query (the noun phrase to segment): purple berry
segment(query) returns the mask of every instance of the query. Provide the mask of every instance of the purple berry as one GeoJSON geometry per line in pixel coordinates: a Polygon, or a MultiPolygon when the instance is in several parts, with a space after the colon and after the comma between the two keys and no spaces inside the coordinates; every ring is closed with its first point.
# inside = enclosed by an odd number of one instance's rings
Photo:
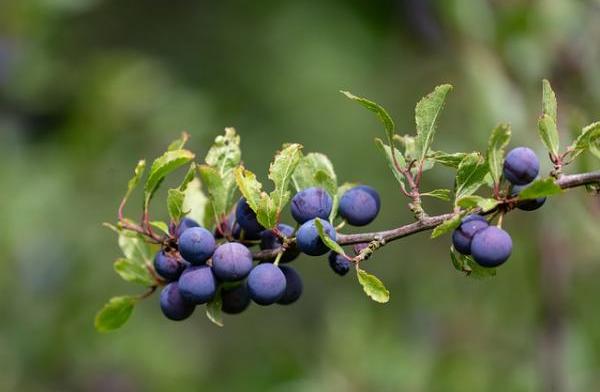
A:
{"type": "Polygon", "coordinates": [[[179,250],[182,257],[191,264],[198,265],[203,263],[211,257],[216,247],[215,239],[212,233],[205,229],[200,227],[193,227],[184,231],[178,241],[179,250]]]}
{"type": "Polygon", "coordinates": [[[372,222],[377,215],[380,209],[380,198],[377,192],[374,188],[365,185],[361,185],[352,188],[343,194],[340,200],[339,209],[340,216],[347,221],[350,225],[357,226],[363,226],[372,222]]]}
{"type": "Polygon", "coordinates": [[[251,208],[246,201],[246,199],[242,197],[237,204],[236,211],[236,215],[235,213],[237,223],[244,232],[244,239],[258,239],[260,235],[264,228],[258,221],[255,212],[251,208]]]}
{"type": "Polygon", "coordinates": [[[188,318],[193,312],[195,308],[194,304],[188,302],[181,296],[177,282],[171,282],[162,289],[160,296],[160,306],[164,315],[171,320],[178,321],[188,318]]]}
{"type": "Polygon", "coordinates": [[[190,228],[195,227],[200,227],[200,225],[194,220],[190,218],[186,217],[184,217],[180,222],[176,229],[176,237],[180,237],[184,231],[190,228]]]}
{"type": "MultiPolygon", "coordinates": [[[[546,197],[542,197],[540,198],[525,200],[518,202],[517,208],[526,211],[531,211],[536,210],[545,205],[546,197]]],[[[511,188],[511,196],[514,197],[519,195],[523,189],[524,189],[528,186],[520,186],[516,185],[511,188]]]]}
{"type": "Polygon", "coordinates": [[[345,258],[344,256],[332,251],[330,252],[328,257],[329,265],[334,272],[339,275],[342,276],[346,275],[349,272],[351,265],[350,261],[345,258]]]}
{"type": "Polygon", "coordinates": [[[286,305],[291,304],[297,301],[301,295],[303,291],[303,284],[300,275],[292,268],[288,266],[279,266],[284,275],[286,280],[286,285],[285,290],[281,298],[276,302],[279,304],[286,305]]]}
{"type": "Polygon", "coordinates": [[[249,273],[253,265],[251,252],[243,244],[232,242],[220,245],[215,251],[212,257],[212,268],[215,275],[222,281],[237,281],[246,277],[249,273]]]}
{"type": "Polygon", "coordinates": [[[518,147],[511,150],[506,156],[503,167],[503,173],[505,178],[511,183],[515,185],[525,185],[533,181],[539,175],[539,161],[534,151],[526,147],[518,147]]]}
{"type": "Polygon", "coordinates": [[[181,261],[180,261],[173,255],[164,253],[163,251],[159,251],[155,256],[154,261],[154,267],[157,273],[163,278],[168,281],[173,281],[177,280],[185,268],[187,266],[181,261]]]}
{"type": "Polygon", "coordinates": [[[505,231],[495,226],[490,226],[478,232],[474,236],[471,243],[471,253],[474,260],[483,267],[495,267],[501,265],[510,257],[512,250],[512,241],[510,235],[505,231]]]}
{"type": "Polygon", "coordinates": [[[332,225],[327,221],[317,218],[305,222],[298,230],[296,236],[296,243],[299,250],[308,255],[317,256],[327,253],[328,247],[324,244],[319,235],[314,220],[319,219],[323,227],[325,234],[335,241],[336,237],[336,232],[332,225]]]}
{"type": "Polygon", "coordinates": [[[324,219],[328,219],[332,209],[333,202],[331,197],[323,188],[311,187],[298,192],[292,199],[291,204],[291,214],[296,221],[301,224],[318,217],[324,219]]]}
{"type": "Polygon", "coordinates": [[[246,282],[240,285],[233,288],[222,288],[222,312],[229,314],[238,314],[244,311],[250,304],[251,300],[247,287],[246,282]]]}
{"type": "MultiPolygon", "coordinates": [[[[264,230],[261,234],[261,238],[260,249],[263,250],[272,249],[276,249],[282,246],[282,242],[279,236],[275,235],[272,230],[264,230]]],[[[290,249],[287,249],[283,254],[280,260],[283,264],[291,261],[297,258],[300,253],[298,249],[294,248],[290,249]]],[[[287,237],[291,237],[294,232],[294,228],[288,225],[284,224],[278,224],[277,227],[280,232],[287,237]]],[[[274,261],[274,258],[268,261],[274,261]]]]}
{"type": "Polygon", "coordinates": [[[205,265],[188,267],[182,274],[178,282],[179,284],[179,290],[183,298],[190,303],[201,304],[208,302],[214,297],[217,286],[217,281],[210,267],[205,265]]]}
{"type": "Polygon", "coordinates": [[[488,222],[482,217],[478,215],[470,215],[463,218],[459,227],[455,229],[452,235],[452,241],[455,249],[459,252],[465,255],[471,254],[471,242],[473,237],[477,232],[486,228],[489,226],[488,222]]]}
{"type": "Polygon", "coordinates": [[[282,298],[286,288],[286,277],[279,267],[274,264],[268,263],[263,263],[254,267],[250,273],[247,282],[248,288],[250,296],[255,303],[262,305],[270,305],[282,298]]]}

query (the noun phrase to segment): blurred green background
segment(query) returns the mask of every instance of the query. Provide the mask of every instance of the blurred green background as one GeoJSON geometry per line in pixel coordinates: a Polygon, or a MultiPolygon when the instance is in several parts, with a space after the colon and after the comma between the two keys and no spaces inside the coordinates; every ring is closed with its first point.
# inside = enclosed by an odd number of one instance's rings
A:
{"type": "MultiPolygon", "coordinates": [[[[183,129],[192,133],[190,148],[201,157],[225,126],[235,126],[241,135],[245,166],[264,174],[274,151],[284,142],[297,142],[331,157],[341,181],[364,181],[382,192],[383,213],[370,228],[379,230],[411,221],[409,211],[372,139],[383,134],[373,115],[338,94],[344,88],[379,101],[391,111],[401,133],[412,132],[414,103],[439,83],[454,83],[434,147],[448,151],[484,150],[490,129],[501,120],[513,123],[513,145],[525,144],[545,155],[536,133],[536,120],[541,108],[541,78],[549,78],[557,92],[563,141],[587,122],[600,119],[600,0],[515,0],[279,1],[5,0],[0,3],[0,275],[3,299],[0,303],[0,391],[467,391],[596,390],[600,385],[599,240],[600,203],[580,189],[549,201],[540,212],[510,214],[505,223],[514,240],[514,255],[493,280],[474,281],[453,270],[448,254],[449,236],[430,241],[425,233],[386,246],[368,265],[368,270],[382,277],[392,293],[390,304],[380,305],[368,300],[352,275],[341,279],[330,271],[324,258],[301,258],[293,263],[304,277],[305,293],[297,305],[261,308],[255,305],[239,317],[226,317],[224,329],[213,326],[199,310],[188,322],[172,323],[161,316],[157,295],[139,305],[126,327],[109,335],[95,333],[93,315],[110,296],[137,292],[114,274],[111,262],[120,255],[114,235],[100,223],[115,220],[118,203],[137,159],[156,157],[183,129]]],[[[452,171],[438,167],[425,175],[425,189],[452,186],[452,171]]],[[[585,156],[576,171],[598,167],[598,162],[585,156]]],[[[425,204],[432,214],[449,209],[443,202],[425,204]]],[[[158,217],[167,215],[159,197],[154,206],[158,217]]]]}

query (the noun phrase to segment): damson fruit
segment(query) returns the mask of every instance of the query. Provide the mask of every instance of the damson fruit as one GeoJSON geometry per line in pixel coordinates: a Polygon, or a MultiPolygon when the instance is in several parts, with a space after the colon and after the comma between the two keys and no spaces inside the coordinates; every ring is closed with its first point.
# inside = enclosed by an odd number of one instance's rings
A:
{"type": "Polygon", "coordinates": [[[478,232],[473,236],[471,244],[471,253],[474,260],[480,265],[484,267],[495,267],[501,265],[510,257],[512,250],[512,241],[510,235],[505,231],[495,226],[490,226],[478,232]]]}
{"type": "Polygon", "coordinates": [[[332,198],[323,188],[315,187],[310,187],[299,192],[292,198],[291,205],[291,214],[296,221],[301,224],[315,218],[328,219],[331,212],[333,203],[332,198]]]}
{"type": "Polygon", "coordinates": [[[340,216],[347,221],[350,225],[357,226],[363,226],[372,222],[377,215],[380,209],[380,198],[377,192],[374,188],[365,185],[361,185],[352,188],[343,194],[340,200],[339,209],[340,216]]]}
{"type": "Polygon", "coordinates": [[[217,278],[223,281],[237,281],[246,277],[249,273],[253,265],[251,252],[247,247],[239,243],[232,242],[220,245],[215,251],[212,257],[212,269],[217,278]]]}
{"type": "Polygon", "coordinates": [[[274,264],[268,263],[264,263],[258,265],[253,268],[248,277],[247,283],[250,296],[255,303],[262,305],[269,305],[274,303],[281,299],[286,289],[286,277],[279,267],[274,264]]]}
{"type": "Polygon", "coordinates": [[[337,274],[341,276],[345,275],[349,272],[351,265],[350,261],[345,258],[344,256],[332,251],[329,254],[328,259],[330,268],[337,274]]]}
{"type": "MultiPolygon", "coordinates": [[[[275,235],[272,230],[264,230],[261,234],[260,250],[276,249],[282,246],[282,242],[279,236],[275,235]]],[[[291,261],[298,257],[300,253],[296,247],[291,249],[287,249],[283,254],[280,260],[283,264],[291,261]]],[[[288,225],[284,224],[278,224],[277,228],[283,235],[287,237],[291,237],[294,232],[294,228],[288,225]]],[[[267,261],[274,261],[274,257],[273,259],[267,261]]]]}
{"type": "Polygon", "coordinates": [[[180,222],[176,229],[176,237],[180,237],[184,231],[192,227],[200,227],[200,225],[194,220],[190,218],[186,217],[184,217],[180,222]]]}
{"type": "MultiPolygon", "coordinates": [[[[546,197],[540,197],[542,198],[530,199],[517,202],[517,208],[526,211],[532,211],[537,209],[543,206],[546,200],[546,197]]],[[[511,196],[513,197],[518,196],[521,192],[527,186],[522,186],[514,185],[511,190],[511,196]]]]}
{"type": "Polygon", "coordinates": [[[299,250],[308,255],[315,256],[319,256],[327,253],[328,247],[324,244],[319,235],[314,220],[319,219],[323,227],[325,234],[335,241],[336,237],[336,233],[334,228],[328,221],[318,218],[305,222],[298,230],[296,234],[296,244],[299,250]]]}
{"type": "Polygon", "coordinates": [[[183,262],[179,261],[175,256],[165,253],[161,250],[155,255],[154,262],[154,267],[157,273],[163,278],[168,281],[173,281],[177,280],[185,268],[186,266],[183,262]]]}
{"type": "Polygon", "coordinates": [[[297,301],[301,295],[303,290],[303,284],[300,276],[292,267],[286,266],[279,266],[285,277],[286,283],[285,291],[282,296],[277,302],[279,304],[286,305],[291,304],[297,301]]]}
{"type": "Polygon", "coordinates": [[[169,320],[179,321],[188,318],[193,312],[195,308],[194,304],[187,301],[181,296],[177,282],[171,282],[162,289],[160,296],[160,306],[163,313],[169,320]]]}
{"type": "Polygon", "coordinates": [[[214,297],[217,286],[217,281],[210,267],[206,265],[188,267],[182,274],[178,282],[181,295],[188,302],[195,304],[202,304],[210,301],[214,297]]]}
{"type": "Polygon", "coordinates": [[[203,263],[210,258],[215,250],[216,246],[215,238],[211,232],[201,227],[193,227],[184,231],[178,241],[179,252],[184,259],[194,265],[198,265],[203,263]]]}
{"type": "Polygon", "coordinates": [[[534,151],[526,147],[518,147],[511,150],[506,156],[503,167],[503,173],[505,178],[514,185],[525,185],[533,181],[539,175],[539,161],[534,151]]]}
{"type": "Polygon", "coordinates": [[[236,211],[235,215],[237,223],[244,232],[244,239],[256,239],[260,238],[260,233],[265,229],[258,221],[255,212],[251,208],[246,201],[246,199],[242,197],[237,204],[236,211]]]}
{"type": "Polygon", "coordinates": [[[463,255],[471,255],[471,244],[473,236],[478,232],[488,227],[489,225],[485,219],[479,215],[473,214],[463,218],[459,227],[455,229],[452,235],[452,241],[455,249],[463,255]]]}
{"type": "Polygon", "coordinates": [[[246,283],[244,283],[232,288],[223,288],[221,293],[222,299],[222,312],[229,314],[238,314],[244,311],[250,304],[251,300],[246,283]]]}

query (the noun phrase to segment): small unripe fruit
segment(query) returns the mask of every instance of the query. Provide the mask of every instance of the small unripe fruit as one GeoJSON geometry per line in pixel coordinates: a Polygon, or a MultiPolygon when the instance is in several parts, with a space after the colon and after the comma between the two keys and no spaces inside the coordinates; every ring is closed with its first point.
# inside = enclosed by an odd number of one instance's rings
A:
{"type": "Polygon", "coordinates": [[[248,288],[250,296],[255,303],[262,305],[269,305],[274,303],[282,297],[285,291],[286,285],[286,279],[284,274],[278,266],[270,263],[263,263],[254,267],[250,273],[247,282],[248,288]]]}
{"type": "Polygon", "coordinates": [[[352,188],[343,194],[340,200],[339,209],[340,216],[347,221],[350,225],[359,226],[363,226],[372,222],[377,215],[380,209],[380,198],[377,192],[374,188],[365,185],[361,185],[352,188]]]}
{"type": "Polygon", "coordinates": [[[184,231],[178,241],[179,252],[184,259],[194,265],[198,265],[203,263],[211,257],[216,247],[216,243],[213,234],[206,229],[199,227],[193,227],[184,231]]]}
{"type": "Polygon", "coordinates": [[[164,253],[163,251],[159,251],[155,256],[154,261],[154,267],[157,273],[163,278],[168,281],[173,281],[177,280],[185,268],[187,266],[182,262],[181,262],[175,257],[171,255],[164,253]]]}
{"type": "Polygon", "coordinates": [[[337,274],[341,276],[345,275],[349,272],[351,265],[350,261],[345,258],[344,256],[332,251],[329,253],[328,258],[330,268],[337,274]]]}
{"type": "Polygon", "coordinates": [[[238,314],[244,311],[249,305],[251,301],[247,287],[246,282],[240,285],[233,288],[222,288],[222,312],[229,314],[238,314]]]}
{"type": "MultiPolygon", "coordinates": [[[[526,211],[532,211],[537,209],[541,207],[545,204],[546,197],[542,197],[540,198],[525,200],[518,202],[517,208],[526,211]]],[[[514,197],[519,195],[523,189],[524,189],[528,186],[522,186],[514,185],[511,190],[511,196],[514,197]]]]}
{"type": "Polygon", "coordinates": [[[176,229],[176,237],[180,237],[184,231],[190,228],[195,227],[200,227],[200,225],[194,220],[190,218],[186,217],[184,217],[180,222],[176,229]]]}
{"type": "MultiPolygon", "coordinates": [[[[328,249],[319,236],[318,231],[315,225],[315,219],[305,222],[298,230],[296,236],[296,244],[299,250],[308,255],[317,256],[327,253],[328,249]]],[[[336,237],[336,232],[332,225],[327,221],[317,218],[315,218],[320,220],[325,234],[335,241],[336,237]]]]}
{"type": "Polygon", "coordinates": [[[510,257],[512,250],[512,241],[510,235],[505,231],[495,226],[490,226],[478,232],[474,236],[471,243],[471,253],[474,260],[480,265],[484,267],[495,267],[501,265],[510,257]]]}
{"type": "Polygon", "coordinates": [[[246,277],[249,273],[253,266],[252,255],[248,248],[239,243],[231,242],[233,243],[225,243],[219,246],[215,251],[212,257],[212,269],[217,278],[223,281],[237,281],[246,277]]]}
{"type": "Polygon", "coordinates": [[[315,187],[310,187],[299,192],[292,198],[291,205],[291,214],[296,221],[301,224],[318,217],[324,219],[328,219],[331,212],[333,203],[332,198],[323,188],[315,187]]]}
{"type": "Polygon", "coordinates": [[[353,246],[353,251],[355,255],[361,254],[359,253],[370,245],[369,244],[369,243],[358,243],[353,246]]]}
{"type": "Polygon", "coordinates": [[[244,232],[244,239],[258,239],[261,231],[265,229],[258,221],[255,213],[248,204],[245,198],[241,197],[237,204],[236,211],[236,219],[237,223],[244,232]]]}
{"type": "Polygon", "coordinates": [[[525,185],[533,181],[539,175],[539,161],[534,151],[526,147],[518,147],[511,150],[506,156],[503,167],[503,173],[505,178],[511,183],[515,185],[525,185]]]}
{"type": "Polygon", "coordinates": [[[462,219],[460,226],[456,229],[454,231],[452,235],[452,241],[455,249],[462,254],[467,255],[471,255],[471,243],[474,235],[481,230],[485,229],[489,226],[488,222],[482,216],[473,214],[474,215],[469,215],[462,219]]]}
{"type": "Polygon", "coordinates": [[[160,296],[160,306],[163,313],[169,320],[179,321],[188,318],[193,312],[195,308],[194,304],[188,302],[181,296],[177,282],[171,282],[162,289],[160,296]]]}
{"type": "Polygon", "coordinates": [[[217,286],[217,281],[210,267],[205,265],[188,267],[182,274],[178,282],[179,284],[179,290],[183,298],[190,303],[201,304],[208,302],[214,298],[217,286]]]}
{"type": "MultiPolygon", "coordinates": [[[[261,238],[260,249],[263,250],[272,249],[276,249],[282,246],[282,241],[279,236],[275,235],[272,230],[264,230],[261,234],[261,238]]],[[[291,249],[287,249],[283,254],[279,262],[285,263],[289,262],[297,258],[300,253],[296,247],[291,249]]],[[[283,235],[287,237],[291,237],[294,232],[294,228],[288,225],[284,224],[278,224],[277,228],[283,235]]],[[[272,262],[275,259],[267,260],[272,262]]]]}
{"type": "Polygon", "coordinates": [[[292,268],[288,266],[279,266],[284,275],[286,280],[286,285],[284,293],[281,297],[277,302],[279,304],[286,305],[291,304],[297,301],[301,295],[303,290],[303,284],[300,275],[292,268]]]}

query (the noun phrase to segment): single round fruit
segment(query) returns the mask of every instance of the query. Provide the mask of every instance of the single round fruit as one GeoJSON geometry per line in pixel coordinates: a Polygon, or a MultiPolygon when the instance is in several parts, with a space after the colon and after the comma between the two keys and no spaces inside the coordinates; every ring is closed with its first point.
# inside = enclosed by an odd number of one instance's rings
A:
{"type": "Polygon", "coordinates": [[[154,262],[154,267],[157,273],[163,278],[168,281],[173,281],[177,280],[185,268],[187,266],[182,262],[181,262],[175,257],[171,255],[165,253],[161,250],[155,255],[154,262]]]}
{"type": "Polygon", "coordinates": [[[198,265],[203,263],[211,257],[216,247],[215,239],[211,232],[201,227],[192,227],[183,232],[178,241],[179,252],[184,259],[194,265],[198,265]]]}
{"type": "Polygon", "coordinates": [[[473,214],[463,218],[459,227],[455,229],[452,235],[452,241],[455,249],[463,255],[471,255],[471,244],[473,236],[478,232],[488,227],[489,225],[485,219],[479,215],[473,214]]]}
{"type": "Polygon", "coordinates": [[[526,147],[518,147],[511,150],[506,156],[503,167],[503,173],[505,178],[511,183],[515,185],[525,185],[533,181],[539,175],[539,161],[534,151],[526,147]]]}
{"type": "Polygon", "coordinates": [[[258,304],[263,305],[269,305],[274,303],[282,297],[285,291],[286,285],[286,277],[279,267],[270,263],[262,263],[253,268],[249,275],[247,282],[249,293],[252,300],[258,304]]]}
{"type": "Polygon", "coordinates": [[[301,295],[303,290],[303,284],[300,275],[292,268],[288,266],[279,266],[284,275],[286,280],[286,285],[285,290],[281,298],[276,302],[279,304],[286,305],[291,304],[297,301],[301,295]]]}
{"type": "MultiPolygon", "coordinates": [[[[542,198],[531,199],[518,202],[517,208],[525,211],[532,211],[537,209],[541,207],[545,204],[546,197],[540,197],[542,198]]],[[[521,191],[527,187],[516,185],[511,188],[511,196],[513,197],[518,196],[521,192],[521,191]]]]}
{"type": "Polygon", "coordinates": [[[181,296],[177,282],[171,282],[162,289],[160,296],[160,306],[163,313],[169,320],[179,321],[188,318],[193,312],[195,308],[195,305],[187,301],[181,296]]]}
{"type": "MultiPolygon", "coordinates": [[[[261,234],[260,250],[276,249],[282,246],[282,242],[279,236],[275,235],[272,230],[264,230],[261,234]]],[[[295,248],[288,249],[284,252],[279,262],[285,263],[289,262],[297,258],[300,253],[299,249],[295,248]]],[[[294,232],[294,228],[288,225],[284,224],[278,224],[277,228],[283,235],[287,237],[291,237],[294,232]]],[[[274,258],[269,260],[270,262],[274,261],[274,258]]]]}
{"type": "Polygon", "coordinates": [[[344,256],[332,251],[328,256],[329,265],[334,272],[339,275],[342,276],[346,275],[349,272],[351,265],[350,261],[345,258],[344,256]]]}
{"type": "Polygon", "coordinates": [[[471,253],[475,261],[480,265],[484,267],[495,267],[501,265],[510,257],[512,250],[512,241],[510,235],[505,231],[495,226],[490,226],[478,232],[473,237],[471,244],[471,253]]]}
{"type": "Polygon", "coordinates": [[[246,201],[246,199],[242,197],[237,204],[235,216],[236,216],[236,222],[244,232],[243,235],[244,239],[258,239],[260,235],[264,228],[258,221],[255,212],[251,208],[246,201]]]}
{"type": "Polygon", "coordinates": [[[246,277],[250,272],[253,266],[252,255],[249,249],[245,246],[239,243],[233,242],[221,244],[215,251],[212,257],[212,268],[216,277],[222,281],[237,281],[246,277]]]}
{"type": "Polygon", "coordinates": [[[332,198],[323,188],[315,187],[310,187],[299,192],[292,198],[291,205],[291,214],[296,221],[301,224],[318,217],[324,219],[328,219],[331,212],[333,203],[332,198]]]}
{"type": "Polygon", "coordinates": [[[184,217],[180,222],[176,229],[176,237],[180,237],[184,231],[192,227],[200,227],[200,225],[194,220],[190,218],[186,217],[184,217]]]}
{"type": "Polygon", "coordinates": [[[363,226],[372,222],[377,215],[380,209],[380,198],[377,192],[374,188],[365,185],[361,185],[352,188],[344,193],[340,199],[339,210],[340,216],[347,221],[350,225],[357,226],[363,226]]]}
{"type": "Polygon", "coordinates": [[[320,218],[316,218],[305,222],[298,230],[296,236],[296,243],[299,250],[308,255],[317,256],[327,253],[328,247],[324,244],[319,236],[317,229],[315,225],[315,220],[319,219],[323,227],[324,233],[330,237],[334,242],[336,238],[336,232],[332,225],[327,221],[320,218]]]}
{"type": "Polygon", "coordinates": [[[210,267],[205,265],[188,267],[182,274],[178,282],[179,284],[179,290],[183,298],[190,303],[201,304],[208,302],[214,297],[217,287],[217,281],[210,267]]]}
{"type": "Polygon", "coordinates": [[[251,300],[246,283],[240,285],[233,288],[222,288],[222,312],[229,314],[238,314],[244,311],[250,304],[251,300]]]}

